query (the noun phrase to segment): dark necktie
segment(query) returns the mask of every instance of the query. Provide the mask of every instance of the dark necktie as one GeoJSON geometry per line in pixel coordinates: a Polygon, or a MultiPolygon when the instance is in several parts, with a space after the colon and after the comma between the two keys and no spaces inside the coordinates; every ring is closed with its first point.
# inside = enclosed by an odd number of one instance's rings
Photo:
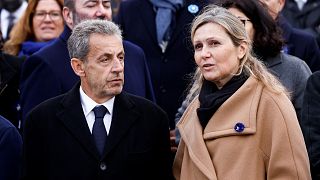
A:
{"type": "Polygon", "coordinates": [[[10,32],[14,25],[15,16],[11,13],[10,13],[8,17],[8,24],[7,35],[6,39],[9,39],[9,36],[10,32]]]}
{"type": "Polygon", "coordinates": [[[107,108],[101,105],[102,106],[97,106],[93,109],[95,116],[95,121],[93,125],[92,134],[94,138],[96,145],[97,148],[101,156],[103,152],[105,143],[106,142],[107,134],[106,129],[103,122],[104,115],[108,112],[109,113],[107,108]]]}

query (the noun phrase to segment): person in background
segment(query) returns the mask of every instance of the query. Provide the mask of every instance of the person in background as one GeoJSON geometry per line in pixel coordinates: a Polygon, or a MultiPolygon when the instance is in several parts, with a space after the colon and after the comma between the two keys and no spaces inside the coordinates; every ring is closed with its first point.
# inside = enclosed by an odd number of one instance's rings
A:
{"type": "Polygon", "coordinates": [[[2,34],[0,30],[0,114],[11,122],[16,128],[20,128],[21,113],[21,109],[19,101],[20,94],[19,87],[20,71],[25,58],[21,57],[20,58],[15,56],[9,55],[3,52],[2,48],[3,44],[2,34]]]}
{"type": "Polygon", "coordinates": [[[288,55],[282,52],[281,51],[283,44],[282,35],[279,28],[268,12],[259,1],[253,0],[248,0],[244,1],[238,0],[222,0],[222,6],[228,9],[233,14],[243,20],[245,20],[244,24],[252,42],[253,50],[254,53],[279,80],[287,89],[291,94],[291,100],[294,106],[298,120],[300,120],[304,89],[305,89],[307,80],[311,73],[310,69],[304,61],[296,57],[288,55]]]}
{"type": "Polygon", "coordinates": [[[0,179],[3,180],[20,180],[21,171],[22,149],[22,139],[19,133],[15,127],[15,126],[2,116],[0,114],[0,179]]]}
{"type": "MultiPolygon", "coordinates": [[[[45,100],[65,93],[73,87],[79,79],[79,77],[75,75],[70,65],[70,59],[67,47],[67,41],[74,26],[86,19],[103,19],[110,22],[112,18],[111,4],[110,0],[89,1],[85,0],[64,0],[63,16],[66,23],[64,30],[58,39],[48,46],[29,57],[22,68],[21,83],[20,82],[21,94],[22,120],[23,122],[28,112],[37,105],[45,100]]],[[[155,102],[154,94],[148,67],[147,67],[144,53],[142,49],[130,42],[124,40],[125,57],[126,61],[124,90],[128,92],[148,99],[155,102]]]]}
{"type": "Polygon", "coordinates": [[[0,5],[1,3],[0,16],[0,25],[2,33],[2,37],[4,40],[8,40],[10,32],[14,25],[22,15],[24,12],[27,6],[27,2],[24,0],[1,0],[0,5]]]}
{"type": "Polygon", "coordinates": [[[320,70],[312,74],[309,78],[307,82],[306,89],[304,95],[302,110],[302,117],[300,123],[304,136],[309,156],[310,161],[310,165],[312,176],[314,180],[320,179],[320,70]]]}
{"type": "Polygon", "coordinates": [[[119,8],[121,1],[125,1],[123,0],[112,0],[111,3],[112,8],[112,12],[114,19],[117,15],[119,10],[119,8]]]}
{"type": "Polygon", "coordinates": [[[200,72],[200,76],[195,83],[201,89],[199,95],[191,102],[177,126],[181,134],[181,139],[173,166],[173,173],[177,180],[227,179],[248,180],[286,179],[295,180],[302,179],[311,180],[308,157],[302,133],[293,107],[288,97],[286,89],[267,69],[263,64],[251,54],[250,40],[243,24],[244,18],[239,19],[223,8],[216,6],[206,8],[203,13],[196,17],[192,24],[191,37],[194,49],[194,58],[200,72]]]}
{"type": "Polygon", "coordinates": [[[63,0],[30,0],[28,3],[28,7],[22,16],[13,28],[10,34],[10,39],[5,43],[4,47],[4,51],[9,54],[17,56],[29,56],[36,52],[50,43],[62,33],[64,25],[62,14],[63,0]]]}
{"type": "Polygon", "coordinates": [[[70,53],[72,69],[76,75],[80,77],[80,81],[67,93],[44,102],[32,110],[27,118],[24,131],[24,153],[23,179],[102,179],[123,180],[127,179],[142,180],[166,180],[170,178],[172,165],[169,160],[170,150],[168,120],[165,112],[153,103],[143,98],[129,94],[123,91],[125,58],[121,32],[118,26],[112,22],[103,20],[86,20],[75,26],[68,42],[68,49],[70,53]]]}
{"type": "Polygon", "coordinates": [[[128,0],[121,2],[119,11],[115,22],[120,25],[123,32],[124,39],[133,42],[142,48],[146,54],[146,58],[149,66],[156,98],[159,106],[165,110],[169,118],[171,130],[175,130],[174,115],[183,99],[183,92],[187,86],[188,82],[188,75],[194,71],[195,67],[192,55],[191,45],[187,38],[188,36],[190,23],[203,7],[208,4],[208,0],[128,0]]]}
{"type": "Polygon", "coordinates": [[[284,16],[282,16],[281,12],[285,3],[285,0],[259,0],[267,7],[270,14],[277,23],[281,28],[284,40],[285,40],[285,44],[283,48],[284,52],[300,58],[306,62],[310,68],[312,72],[320,70],[320,50],[315,38],[310,34],[299,29],[294,28],[289,24],[284,16]]]}
{"type": "Polygon", "coordinates": [[[283,15],[287,18],[289,22],[293,27],[301,29],[306,32],[311,33],[317,40],[319,47],[320,45],[320,0],[286,0],[285,6],[282,12],[283,15]]]}

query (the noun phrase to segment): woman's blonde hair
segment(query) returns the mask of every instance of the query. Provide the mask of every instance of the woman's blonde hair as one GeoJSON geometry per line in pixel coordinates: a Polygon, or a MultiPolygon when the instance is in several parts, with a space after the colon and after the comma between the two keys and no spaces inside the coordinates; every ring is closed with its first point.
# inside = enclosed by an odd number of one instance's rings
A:
{"type": "MultiPolygon", "coordinates": [[[[18,55],[19,52],[21,48],[21,44],[26,41],[29,40],[35,39],[34,31],[32,26],[33,22],[33,16],[37,7],[39,0],[28,0],[28,5],[24,13],[17,22],[14,26],[10,33],[10,39],[5,43],[3,48],[6,53],[13,55],[18,55]]],[[[58,4],[61,10],[63,9],[63,5],[64,1],[62,0],[55,0],[58,4]]]]}
{"type": "MultiPolygon", "coordinates": [[[[214,23],[219,25],[223,27],[226,31],[235,46],[239,47],[241,43],[245,42],[248,46],[247,50],[244,56],[240,61],[239,69],[237,74],[241,74],[243,72],[249,76],[251,75],[264,84],[267,88],[276,93],[284,93],[288,95],[286,88],[282,85],[276,77],[269,72],[262,62],[257,59],[253,54],[251,49],[251,45],[247,34],[245,28],[240,20],[225,9],[221,7],[214,5],[209,5],[194,19],[192,23],[191,34],[191,39],[193,41],[196,30],[200,27],[208,23],[214,23]]],[[[188,94],[186,100],[190,102],[200,91],[204,78],[200,71],[199,66],[195,72],[193,77],[193,81],[188,94]]]]}

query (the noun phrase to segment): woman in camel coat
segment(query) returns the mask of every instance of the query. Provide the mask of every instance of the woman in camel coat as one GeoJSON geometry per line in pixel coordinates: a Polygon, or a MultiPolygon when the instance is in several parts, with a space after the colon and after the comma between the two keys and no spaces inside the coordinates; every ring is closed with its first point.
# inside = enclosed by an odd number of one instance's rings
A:
{"type": "Polygon", "coordinates": [[[249,41],[243,25],[239,19],[220,7],[211,6],[195,19],[192,25],[191,37],[195,52],[194,56],[198,68],[193,86],[190,92],[201,87],[200,94],[191,103],[185,112],[177,126],[181,134],[181,139],[175,159],[173,170],[175,178],[185,180],[193,179],[198,180],[206,179],[215,180],[252,180],[275,179],[286,179],[290,180],[301,179],[306,180],[311,179],[310,175],[307,151],[294,109],[288,97],[286,90],[273,75],[268,72],[261,62],[252,56],[249,41]]]}

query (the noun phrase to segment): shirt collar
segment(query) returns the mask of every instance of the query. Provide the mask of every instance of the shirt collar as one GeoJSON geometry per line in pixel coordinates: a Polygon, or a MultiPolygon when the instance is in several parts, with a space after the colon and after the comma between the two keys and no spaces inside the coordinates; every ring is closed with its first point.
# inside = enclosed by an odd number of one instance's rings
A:
{"type": "Polygon", "coordinates": [[[295,2],[301,2],[306,3],[308,1],[306,0],[295,0],[295,2]]]}
{"type": "MultiPolygon", "coordinates": [[[[15,11],[13,12],[12,13],[15,17],[16,18],[15,21],[21,17],[21,16],[24,12],[28,4],[26,1],[23,1],[22,5],[15,11]]],[[[2,9],[2,12],[0,12],[5,14],[3,14],[6,19],[9,15],[10,13],[11,12],[6,11],[8,10],[2,9]]]]}
{"type": "Polygon", "coordinates": [[[80,90],[79,88],[80,93],[80,97],[81,103],[84,113],[85,117],[92,111],[92,109],[98,105],[102,105],[106,107],[110,113],[111,116],[113,112],[113,108],[115,97],[113,97],[107,101],[101,104],[99,104],[97,103],[84,93],[84,92],[81,86],[80,85],[80,90]]]}

